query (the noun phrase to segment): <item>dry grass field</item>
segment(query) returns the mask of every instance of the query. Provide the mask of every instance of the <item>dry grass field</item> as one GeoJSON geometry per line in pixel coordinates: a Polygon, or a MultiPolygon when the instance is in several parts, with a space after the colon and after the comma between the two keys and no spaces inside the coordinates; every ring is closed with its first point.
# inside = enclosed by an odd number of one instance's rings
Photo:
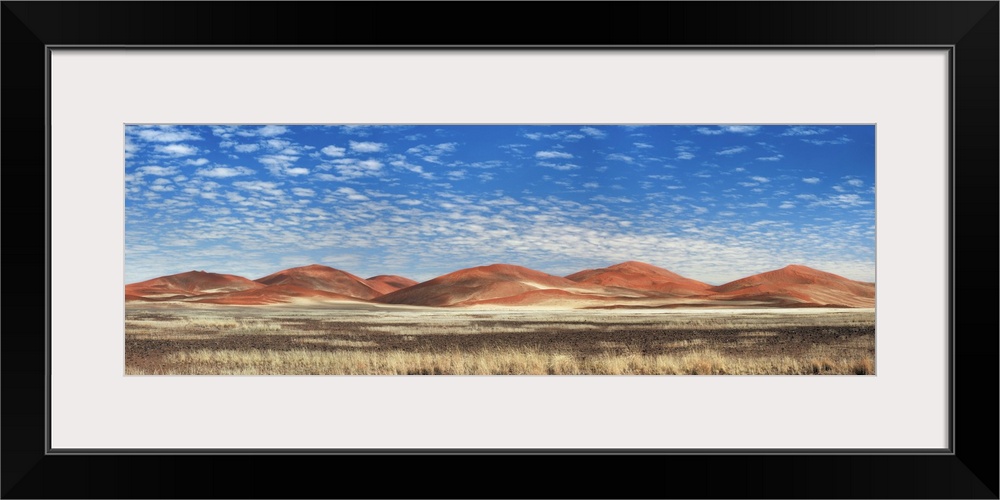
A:
{"type": "Polygon", "coordinates": [[[529,375],[618,375],[671,374],[733,375],[875,374],[875,343],[874,311],[842,309],[692,310],[626,310],[506,311],[411,309],[338,309],[287,306],[265,307],[214,306],[187,307],[158,304],[154,306],[127,306],[125,322],[125,373],[129,375],[369,375],[427,374],[481,375],[504,374],[529,375]]]}

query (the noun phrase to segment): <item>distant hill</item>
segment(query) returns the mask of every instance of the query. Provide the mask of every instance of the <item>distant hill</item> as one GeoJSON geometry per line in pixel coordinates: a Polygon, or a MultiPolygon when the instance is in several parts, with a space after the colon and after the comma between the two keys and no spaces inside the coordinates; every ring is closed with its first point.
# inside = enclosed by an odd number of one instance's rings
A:
{"type": "Polygon", "coordinates": [[[303,288],[329,292],[350,297],[365,299],[373,299],[383,294],[366,280],[344,271],[323,265],[309,265],[280,271],[254,281],[267,285],[290,285],[303,288]]]}
{"type": "Polygon", "coordinates": [[[629,261],[604,268],[581,271],[570,275],[565,278],[578,282],[611,287],[662,292],[681,295],[704,295],[709,292],[711,285],[681,276],[668,270],[645,263],[634,261],[629,261]]]}
{"type": "Polygon", "coordinates": [[[711,288],[717,296],[745,300],[749,299],[775,303],[775,305],[812,305],[858,307],[874,307],[875,284],[851,280],[841,276],[800,265],[790,265],[783,268],[754,275],[711,288]]]}
{"type": "Polygon", "coordinates": [[[384,294],[390,293],[410,286],[416,285],[418,282],[414,280],[400,276],[394,275],[381,275],[372,277],[366,279],[366,281],[371,287],[384,294]]]}
{"type": "Polygon", "coordinates": [[[646,263],[628,261],[603,268],[585,270],[562,277],[511,264],[495,264],[458,270],[421,283],[397,275],[380,275],[365,279],[344,271],[321,265],[311,265],[288,269],[254,280],[232,275],[194,271],[161,277],[125,286],[125,301],[185,302],[242,305],[260,305],[290,303],[356,302],[431,307],[651,308],[690,307],[875,307],[875,284],[853,280],[801,265],[794,265],[746,277],[718,286],[713,286],[646,263]]]}

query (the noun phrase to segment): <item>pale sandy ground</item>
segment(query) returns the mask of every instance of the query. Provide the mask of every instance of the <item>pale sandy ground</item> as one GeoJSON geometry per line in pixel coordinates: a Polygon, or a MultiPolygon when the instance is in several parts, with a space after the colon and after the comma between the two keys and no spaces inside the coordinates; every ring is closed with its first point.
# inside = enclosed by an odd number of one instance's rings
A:
{"type": "Polygon", "coordinates": [[[176,374],[185,375],[276,375],[511,374],[874,374],[875,309],[780,308],[562,310],[513,308],[437,308],[353,303],[321,304],[301,302],[295,304],[251,306],[201,304],[135,303],[126,304],[125,329],[126,373],[132,375],[176,374]]]}
{"type": "Polygon", "coordinates": [[[831,313],[874,313],[875,308],[832,308],[826,307],[804,308],[748,307],[688,307],[652,308],[605,308],[583,309],[554,306],[511,306],[481,305],[465,307],[430,307],[345,301],[339,302],[296,298],[286,304],[252,305],[236,305],[181,302],[130,302],[126,304],[126,311],[151,310],[174,310],[211,311],[222,313],[252,314],[255,310],[262,315],[293,311],[300,314],[320,315],[332,313],[373,312],[383,313],[392,312],[426,315],[441,315],[448,316],[490,313],[519,315],[545,313],[585,317],[615,315],[699,315],[718,316],[730,314],[754,314],[820,316],[831,313]]]}
{"type": "Polygon", "coordinates": [[[862,322],[874,324],[875,308],[703,308],[637,309],[572,309],[509,307],[443,308],[346,302],[317,304],[307,301],[296,303],[262,306],[221,305],[211,304],[146,303],[126,306],[127,316],[144,313],[161,313],[191,318],[266,318],[280,319],[307,318],[331,323],[350,322],[370,323],[376,325],[419,322],[427,327],[437,324],[459,324],[485,320],[563,324],[593,323],[664,324],[686,324],[692,322],[707,322],[714,325],[723,326],[730,322],[735,326],[761,321],[769,324],[840,325],[862,322]]]}

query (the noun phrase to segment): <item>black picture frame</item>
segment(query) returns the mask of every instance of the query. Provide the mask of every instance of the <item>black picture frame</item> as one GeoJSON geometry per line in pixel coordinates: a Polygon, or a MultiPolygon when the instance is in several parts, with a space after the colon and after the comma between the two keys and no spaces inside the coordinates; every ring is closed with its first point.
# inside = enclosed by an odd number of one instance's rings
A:
{"type": "Polygon", "coordinates": [[[997,247],[998,125],[998,40],[999,2],[680,2],[554,3],[548,11],[533,3],[118,2],[3,2],[2,7],[2,116],[5,220],[18,236],[9,233],[1,252],[17,278],[16,293],[3,294],[6,312],[2,348],[2,497],[7,498],[152,498],[473,497],[886,498],[998,498],[997,381],[997,317],[994,310],[969,304],[994,303],[997,247]],[[948,453],[920,454],[825,453],[759,454],[704,453],[659,455],[510,453],[321,455],[229,453],[139,454],[50,454],[46,438],[49,251],[47,57],[48,47],[170,46],[214,47],[291,46],[521,46],[541,47],[719,47],[950,47],[952,78],[951,258],[952,378],[952,445],[948,453]],[[360,480],[358,473],[376,468],[392,475],[375,484],[360,480]],[[564,478],[551,466],[554,461],[576,473],[564,478]],[[328,477],[303,473],[316,467],[331,471],[328,477]],[[470,482],[483,487],[471,492],[464,485],[470,482]],[[572,17],[562,18],[558,10],[572,11],[572,17]]]}

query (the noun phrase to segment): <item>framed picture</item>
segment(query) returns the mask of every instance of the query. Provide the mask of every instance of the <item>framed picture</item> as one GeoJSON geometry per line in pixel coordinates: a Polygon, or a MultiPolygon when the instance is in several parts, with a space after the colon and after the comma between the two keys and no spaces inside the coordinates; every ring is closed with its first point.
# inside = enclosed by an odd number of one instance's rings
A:
{"type": "MultiPolygon", "coordinates": [[[[568,45],[496,43],[482,27],[441,25],[407,41],[396,38],[425,6],[362,4],[116,4],[4,2],[3,18],[6,102],[38,102],[5,108],[7,185],[45,185],[45,200],[25,199],[7,213],[43,214],[46,233],[31,251],[17,240],[5,248],[46,272],[44,286],[7,304],[46,318],[35,334],[4,335],[4,496],[302,496],[307,488],[262,476],[254,485],[238,484],[241,464],[290,472],[307,460],[351,469],[376,460],[397,470],[426,459],[481,468],[470,455],[489,455],[502,467],[519,460],[594,458],[580,471],[597,480],[561,493],[615,497],[674,495],[661,478],[625,486],[597,474],[639,461],[677,472],[672,480],[690,497],[997,497],[995,428],[978,428],[969,415],[995,411],[995,402],[954,385],[960,380],[994,380],[996,337],[970,334],[996,323],[971,307],[957,308],[960,269],[974,248],[993,248],[997,238],[958,230],[957,217],[993,220],[997,161],[997,3],[644,4],[606,7],[582,3],[578,14],[631,26],[613,45],[570,29],[568,45]],[[404,126],[472,141],[468,126],[510,127],[511,137],[575,130],[584,136],[618,137],[629,127],[650,126],[727,139],[726,144],[668,142],[674,155],[712,155],[684,174],[736,174],[746,191],[686,190],[693,211],[730,193],[744,205],[710,205],[719,211],[733,210],[742,236],[752,224],[785,224],[753,211],[752,204],[782,204],[789,214],[838,204],[875,217],[844,228],[826,212],[813,216],[840,232],[834,270],[877,288],[811,305],[874,306],[874,358],[864,377],[664,375],[589,376],[443,377],[312,375],[290,369],[266,377],[240,367],[186,377],[168,364],[181,358],[161,336],[130,352],[127,321],[144,328],[164,318],[128,316],[130,304],[161,305],[163,287],[124,285],[171,274],[164,252],[144,261],[133,258],[181,233],[151,222],[178,212],[158,191],[196,190],[200,199],[281,188],[302,197],[340,193],[325,206],[403,195],[405,191],[346,183],[394,160],[410,175],[428,174],[419,165],[375,154],[404,147],[405,134],[366,136],[358,125],[404,126]],[[826,168],[829,179],[814,174],[826,154],[795,155],[774,145],[777,138],[822,149],[870,138],[874,145],[872,174],[826,168]],[[766,175],[722,160],[752,148],[756,164],[795,163],[766,175]],[[233,147],[262,147],[269,139],[281,142],[269,157],[246,165],[233,147]],[[864,252],[855,241],[874,241],[872,275],[852,266],[864,252]],[[339,28],[347,19],[380,19],[366,28],[339,28]],[[829,183],[829,191],[792,191],[793,185],[829,183]],[[146,176],[143,190],[130,193],[129,176],[146,176]],[[695,31],[691,20],[711,17],[721,22],[695,31]],[[320,34],[321,19],[336,21],[334,35],[320,34]],[[329,185],[299,183],[298,174],[316,177],[329,185]],[[741,482],[708,482],[721,472],[741,482]],[[207,182],[226,187],[202,197],[207,182]],[[301,129],[326,127],[315,140],[301,129]],[[288,159],[311,154],[308,166],[288,159]]],[[[569,160],[599,154],[611,167],[636,163],[639,153],[561,142],[521,152],[547,183],[621,183],[619,199],[610,185],[579,201],[611,207],[601,220],[641,228],[640,212],[614,206],[641,191],[668,189],[602,173],[600,182],[580,176],[569,160]]],[[[264,265],[247,290],[213,290],[172,299],[181,302],[257,300],[271,273],[331,256],[287,254],[277,246],[256,249],[264,265]]],[[[613,282],[616,295],[540,253],[507,251],[531,267],[554,268],[595,300],[663,307],[663,297],[613,282]]],[[[169,254],[212,263],[212,251],[236,261],[227,238],[247,238],[250,232],[203,234],[210,243],[169,254]]],[[[775,300],[728,290],[721,272],[688,302],[775,300]]],[[[473,158],[459,158],[434,181],[452,197],[471,193],[452,187],[469,176],[473,158]]],[[[528,187],[528,170],[510,170],[504,187],[472,201],[480,207],[528,187]]],[[[370,204],[358,205],[353,230],[377,233],[390,218],[370,204]]],[[[427,266],[416,283],[495,255],[499,242],[468,261],[445,251],[450,268],[427,266]]],[[[834,239],[787,242],[789,232],[764,231],[774,245],[814,249],[834,239]]],[[[734,246],[764,262],[787,251],[744,242],[734,246]]],[[[532,274],[531,300],[557,286],[532,274]]],[[[414,496],[402,485],[376,487],[375,496],[414,496]]],[[[524,496],[517,484],[496,484],[490,496],[524,496]]],[[[340,253],[334,267],[352,263],[374,276],[357,254],[340,253]]],[[[440,160],[455,150],[423,150],[414,142],[412,155],[440,160]]],[[[559,192],[531,185],[539,197],[556,204],[559,192]]],[[[504,9],[497,19],[524,23],[518,9],[504,9]]],[[[459,491],[435,484],[425,494],[442,497],[459,491]]],[[[415,239],[412,253],[444,252],[415,239]]],[[[476,5],[457,4],[446,10],[471,16],[476,5]]],[[[634,136],[631,148],[663,147],[634,136]]],[[[718,230],[699,217],[688,228],[718,230]]],[[[480,300],[529,300],[515,293],[480,300]]],[[[357,348],[371,340],[337,337],[357,348]]],[[[488,481],[495,472],[467,472],[488,481]]],[[[416,468],[400,477],[416,480],[416,468]]]]}

